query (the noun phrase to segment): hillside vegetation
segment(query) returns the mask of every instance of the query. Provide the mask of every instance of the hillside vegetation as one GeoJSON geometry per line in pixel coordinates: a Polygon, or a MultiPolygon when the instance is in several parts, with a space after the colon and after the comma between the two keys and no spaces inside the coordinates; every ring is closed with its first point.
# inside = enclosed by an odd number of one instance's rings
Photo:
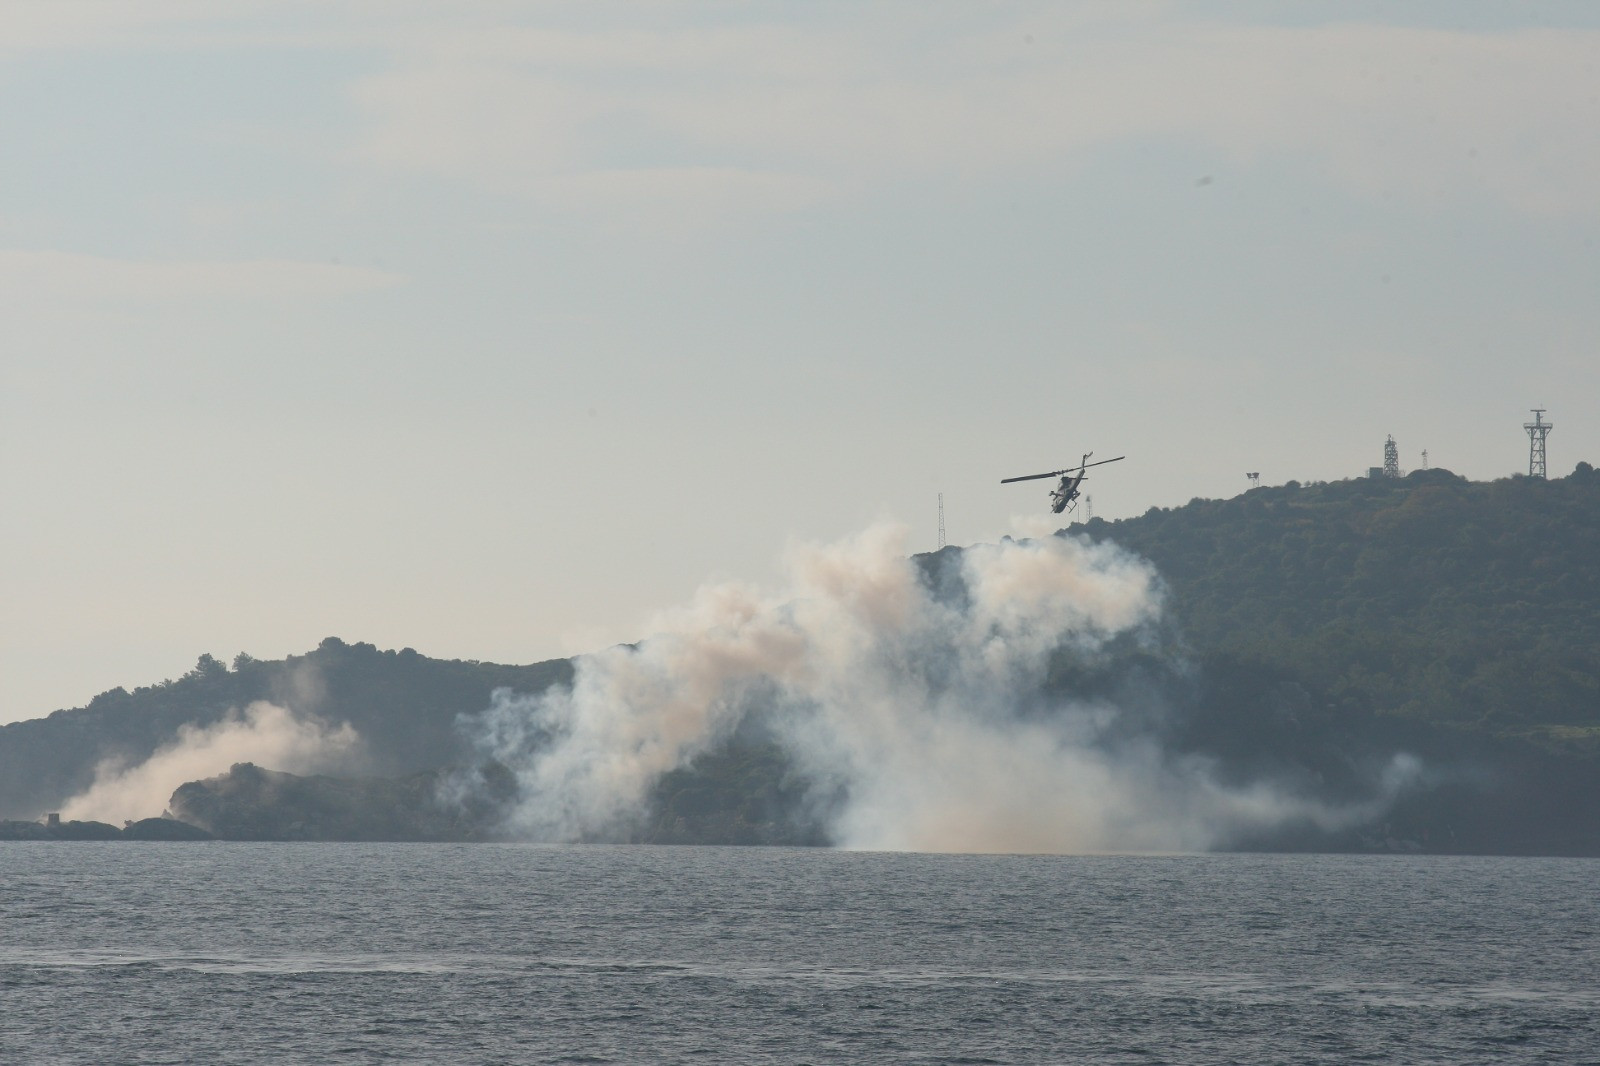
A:
{"type": "MultiPolygon", "coordinates": [[[[1041,695],[1066,701],[1098,700],[1121,710],[1102,740],[1111,745],[1131,737],[1230,786],[1270,785],[1288,794],[1357,807],[1382,794],[1381,812],[1357,827],[1282,824],[1222,844],[1262,849],[1371,849],[1600,855],[1600,474],[1583,463],[1568,478],[1472,483],[1440,469],[1405,477],[1259,488],[1227,500],[1201,500],[1124,520],[1074,525],[1062,534],[1111,541],[1152,561],[1168,596],[1163,632],[1115,641],[1102,656],[1059,655],[1041,695]],[[1391,796],[1383,777],[1401,755],[1422,771],[1391,796]]],[[[329,639],[311,653],[271,663],[240,655],[230,667],[207,655],[185,677],[138,689],[105,692],[83,707],[0,728],[0,819],[33,819],[87,788],[105,759],[132,766],[179,739],[180,726],[212,726],[262,699],[332,724],[349,722],[363,738],[357,760],[334,776],[298,776],[247,763],[177,790],[170,811],[217,836],[236,839],[492,839],[504,834],[503,816],[520,801],[516,777],[465,745],[456,719],[484,710],[497,687],[530,694],[573,679],[573,663],[562,659],[523,667],[440,659],[329,639]],[[485,786],[468,805],[441,800],[441,784],[470,778],[485,786]]],[[[770,735],[740,729],[726,746],[660,778],[627,840],[664,843],[827,843],[826,812],[839,796],[818,796],[770,735]]],[[[916,557],[937,594],[961,597],[961,548],[916,557]]],[[[129,833],[93,823],[73,823],[53,834],[129,833]]],[[[0,835],[49,837],[33,824],[10,823],[0,835]]]]}
{"type": "Polygon", "coordinates": [[[1093,520],[1070,531],[1115,542],[1152,560],[1169,586],[1171,609],[1192,649],[1209,663],[1257,667],[1292,676],[1344,715],[1380,714],[1500,736],[1526,737],[1578,751],[1594,751],[1600,736],[1600,473],[1581,463],[1571,476],[1547,481],[1520,477],[1476,484],[1439,469],[1414,472],[1407,477],[1259,488],[1229,500],[1201,500],[1117,522],[1093,520]]]}
{"type": "Polygon", "coordinates": [[[102,761],[134,767],[178,739],[180,726],[210,727],[262,700],[332,723],[350,723],[363,740],[352,759],[363,774],[389,776],[414,774],[471,757],[456,731],[455,717],[484,709],[495,687],[535,693],[572,677],[571,662],[561,659],[523,666],[428,658],[411,649],[380,651],[372,645],[329,638],[310,653],[267,662],[241,654],[229,665],[203,654],[193,670],[179,678],[130,690],[119,688],[98,695],[84,707],[58,711],[47,717],[0,726],[0,818],[36,818],[89,788],[102,761]]]}

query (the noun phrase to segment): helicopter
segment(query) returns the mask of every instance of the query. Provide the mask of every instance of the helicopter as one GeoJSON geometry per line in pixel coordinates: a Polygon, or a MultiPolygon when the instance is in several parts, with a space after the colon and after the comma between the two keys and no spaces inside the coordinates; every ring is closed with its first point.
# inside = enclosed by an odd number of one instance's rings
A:
{"type": "Polygon", "coordinates": [[[1084,453],[1079,467],[1065,469],[1032,475],[1002,479],[1001,484],[1053,477],[1061,477],[1059,485],[1049,494],[1052,504],[1052,512],[1058,514],[1068,510],[1079,496],[1079,488],[1086,475],[1086,468],[1118,461],[1127,457],[1122,456],[1093,463],[1087,462],[1094,452],[1084,453]]]}

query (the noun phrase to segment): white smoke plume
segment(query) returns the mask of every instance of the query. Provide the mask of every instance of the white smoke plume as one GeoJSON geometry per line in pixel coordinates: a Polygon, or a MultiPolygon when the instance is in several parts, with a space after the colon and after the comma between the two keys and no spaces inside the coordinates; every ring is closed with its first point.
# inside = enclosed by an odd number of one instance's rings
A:
{"type": "Polygon", "coordinates": [[[209,726],[182,725],[175,740],[135,766],[115,759],[99,763],[92,786],[66,803],[60,813],[64,819],[89,819],[117,823],[161,814],[173,792],[180,784],[225,773],[235,762],[251,762],[290,772],[314,772],[331,768],[355,751],[360,738],[347,722],[334,729],[319,720],[299,717],[284,707],[258,700],[240,714],[236,712],[209,726]]]}
{"type": "Polygon", "coordinates": [[[773,596],[736,583],[704,587],[689,605],[660,619],[658,632],[636,646],[621,646],[577,660],[573,685],[530,698],[497,691],[491,708],[467,721],[481,751],[516,774],[521,796],[507,828],[539,840],[617,839],[640,813],[656,780],[726,740],[747,714],[759,712],[797,765],[824,793],[844,797],[829,826],[838,845],[867,849],[982,852],[1062,852],[1202,849],[1235,831],[1299,817],[1332,826],[1371,812],[1330,811],[1262,786],[1238,791],[1217,785],[1200,762],[1167,759],[1152,740],[1105,741],[1127,709],[1102,701],[1045,696],[1050,663],[1064,654],[1091,663],[1115,639],[1154,642],[1162,604],[1160,581],[1146,563],[1108,544],[1053,536],[966,548],[955,587],[937,590],[906,552],[906,530],[882,524],[834,545],[792,547],[787,560],[788,588],[773,596]]]}

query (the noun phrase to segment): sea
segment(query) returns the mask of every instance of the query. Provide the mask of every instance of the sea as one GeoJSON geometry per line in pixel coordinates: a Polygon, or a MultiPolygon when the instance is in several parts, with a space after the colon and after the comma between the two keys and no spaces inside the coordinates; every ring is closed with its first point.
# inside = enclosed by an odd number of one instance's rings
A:
{"type": "Polygon", "coordinates": [[[1395,855],[952,856],[800,849],[517,845],[0,842],[0,1063],[421,1063],[1600,1063],[1600,860],[1395,855]]]}

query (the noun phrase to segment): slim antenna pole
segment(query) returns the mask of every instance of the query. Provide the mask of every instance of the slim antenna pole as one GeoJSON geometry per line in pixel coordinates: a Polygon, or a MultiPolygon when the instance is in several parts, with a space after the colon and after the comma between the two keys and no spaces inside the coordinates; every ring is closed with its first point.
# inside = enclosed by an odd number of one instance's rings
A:
{"type": "Polygon", "coordinates": [[[946,536],[943,493],[938,493],[938,529],[937,538],[938,548],[942,550],[946,545],[946,536]]]}

